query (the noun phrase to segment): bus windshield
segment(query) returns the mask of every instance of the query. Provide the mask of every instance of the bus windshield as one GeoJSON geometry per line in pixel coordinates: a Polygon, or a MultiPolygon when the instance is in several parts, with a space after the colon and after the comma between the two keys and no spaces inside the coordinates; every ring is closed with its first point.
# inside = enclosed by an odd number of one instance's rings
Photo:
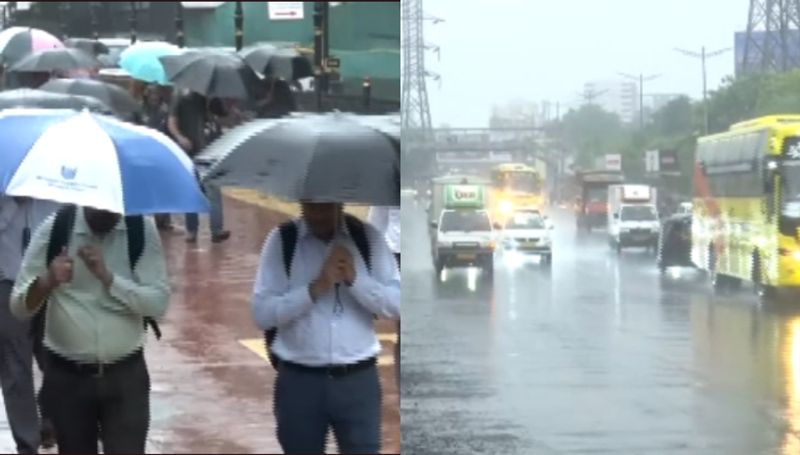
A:
{"type": "Polygon", "coordinates": [[[789,162],[784,166],[783,173],[783,177],[784,193],[782,198],[784,202],[782,209],[782,214],[786,217],[800,220],[800,162],[789,162]]]}
{"type": "Polygon", "coordinates": [[[494,182],[496,186],[506,190],[529,193],[534,193],[540,191],[540,184],[538,176],[534,173],[530,172],[499,172],[495,174],[494,182]]]}

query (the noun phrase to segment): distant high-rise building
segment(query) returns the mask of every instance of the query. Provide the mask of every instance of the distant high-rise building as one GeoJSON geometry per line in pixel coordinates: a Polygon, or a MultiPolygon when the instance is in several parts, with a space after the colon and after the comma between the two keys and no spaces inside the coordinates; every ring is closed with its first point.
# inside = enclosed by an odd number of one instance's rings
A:
{"type": "Polygon", "coordinates": [[[586,83],[584,89],[584,102],[596,104],[605,110],[616,114],[620,117],[621,121],[627,123],[631,123],[638,118],[639,108],[639,96],[638,85],[636,82],[627,80],[600,80],[586,83]]]}

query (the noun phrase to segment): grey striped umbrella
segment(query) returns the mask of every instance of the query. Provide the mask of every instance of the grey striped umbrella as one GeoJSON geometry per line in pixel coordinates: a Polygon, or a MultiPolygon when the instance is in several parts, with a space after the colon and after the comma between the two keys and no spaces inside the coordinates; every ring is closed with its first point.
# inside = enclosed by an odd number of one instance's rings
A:
{"type": "Polygon", "coordinates": [[[204,179],[226,185],[253,188],[293,201],[335,202],[384,206],[398,206],[400,202],[400,140],[386,132],[359,122],[356,116],[337,114],[299,115],[283,119],[256,120],[234,129],[212,144],[196,160],[204,179]]]}
{"type": "Polygon", "coordinates": [[[10,71],[31,72],[41,72],[64,71],[96,68],[101,65],[94,57],[81,49],[71,48],[56,48],[37,51],[24,57],[10,68],[10,71]]]}
{"type": "Polygon", "coordinates": [[[4,65],[12,65],[16,63],[24,57],[34,52],[49,49],[63,48],[64,46],[58,38],[45,31],[33,28],[23,27],[11,27],[0,32],[0,56],[4,65]]]}

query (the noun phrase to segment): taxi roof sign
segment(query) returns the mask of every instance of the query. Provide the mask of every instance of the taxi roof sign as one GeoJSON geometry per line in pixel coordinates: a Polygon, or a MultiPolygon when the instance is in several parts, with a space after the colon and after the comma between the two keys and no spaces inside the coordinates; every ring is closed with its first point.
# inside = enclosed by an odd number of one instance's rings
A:
{"type": "Polygon", "coordinates": [[[484,191],[483,187],[476,185],[450,185],[445,188],[445,204],[446,208],[484,208],[484,191]]]}

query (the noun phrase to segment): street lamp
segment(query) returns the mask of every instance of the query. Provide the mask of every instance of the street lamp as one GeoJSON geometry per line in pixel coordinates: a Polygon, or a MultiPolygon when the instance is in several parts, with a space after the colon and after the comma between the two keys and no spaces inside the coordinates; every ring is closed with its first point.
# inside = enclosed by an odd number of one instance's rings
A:
{"type": "Polygon", "coordinates": [[[651,75],[646,77],[641,73],[637,76],[632,75],[620,72],[619,75],[626,78],[636,81],[638,81],[639,93],[639,102],[640,124],[640,129],[644,129],[644,107],[643,103],[644,95],[644,82],[648,82],[656,79],[662,75],[660,74],[651,75]]]}
{"type": "Polygon", "coordinates": [[[178,1],[174,3],[176,3],[176,17],[175,21],[176,29],[176,42],[179,48],[183,48],[185,44],[184,26],[183,7],[182,2],[178,1]]]}
{"type": "Polygon", "coordinates": [[[709,53],[706,52],[705,46],[703,46],[700,53],[677,48],[675,50],[687,56],[701,59],[702,71],[703,95],[704,121],[704,133],[708,135],[709,129],[709,116],[707,94],[707,82],[706,59],[719,56],[731,50],[731,48],[720,49],[709,53]]]}
{"type": "Polygon", "coordinates": [[[235,7],[235,14],[234,18],[235,24],[235,44],[237,52],[243,48],[243,9],[241,1],[237,1],[235,7]]]}

